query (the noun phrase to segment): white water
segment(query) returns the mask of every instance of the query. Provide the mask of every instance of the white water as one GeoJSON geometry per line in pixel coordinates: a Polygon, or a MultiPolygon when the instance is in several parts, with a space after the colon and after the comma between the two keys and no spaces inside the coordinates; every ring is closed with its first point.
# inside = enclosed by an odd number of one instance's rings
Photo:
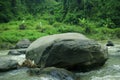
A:
{"type": "Polygon", "coordinates": [[[20,55],[7,55],[9,50],[3,50],[1,51],[0,52],[0,58],[6,58],[7,60],[7,58],[18,61],[19,64],[21,65],[25,59],[25,55],[24,54],[20,55]]]}

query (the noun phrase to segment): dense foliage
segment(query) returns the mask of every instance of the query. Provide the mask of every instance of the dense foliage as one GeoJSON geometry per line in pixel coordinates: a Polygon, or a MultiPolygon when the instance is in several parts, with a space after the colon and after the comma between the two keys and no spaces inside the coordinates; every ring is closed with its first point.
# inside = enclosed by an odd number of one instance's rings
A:
{"type": "Polygon", "coordinates": [[[52,16],[52,14],[57,21],[61,21],[74,24],[79,24],[79,19],[85,18],[87,19],[96,20],[100,21],[101,19],[104,20],[103,23],[101,21],[101,24],[108,23],[108,27],[112,28],[115,27],[119,27],[120,16],[120,1],[118,0],[1,0],[0,3],[0,22],[7,22],[11,20],[12,19],[19,20],[27,18],[31,18],[32,16],[36,17],[40,16],[39,17],[44,15],[47,14],[52,16]]]}
{"type": "Polygon", "coordinates": [[[120,19],[120,0],[0,0],[0,43],[5,42],[15,43],[22,38],[28,38],[32,41],[41,36],[58,33],[71,32],[77,32],[82,33],[96,39],[105,39],[116,38],[120,38],[120,23],[119,25],[120,19]]]}

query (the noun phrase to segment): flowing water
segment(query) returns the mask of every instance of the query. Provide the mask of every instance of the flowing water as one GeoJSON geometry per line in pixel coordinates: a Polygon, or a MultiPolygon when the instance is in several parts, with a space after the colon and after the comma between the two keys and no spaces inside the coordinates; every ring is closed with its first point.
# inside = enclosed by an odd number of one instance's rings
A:
{"type": "Polygon", "coordinates": [[[109,58],[103,67],[97,70],[89,71],[91,72],[80,73],[76,73],[76,75],[80,76],[80,80],[120,80],[120,44],[118,43],[116,43],[118,44],[113,47],[108,47],[109,58]]]}
{"type": "MultiPolygon", "coordinates": [[[[118,44],[113,47],[108,47],[109,53],[109,58],[103,67],[99,69],[88,72],[82,73],[76,73],[77,76],[80,76],[80,80],[120,80],[120,44],[118,44]]],[[[29,69],[26,68],[21,68],[23,69],[14,70],[6,72],[1,72],[0,75],[0,80],[57,80],[59,79],[52,78],[49,76],[45,77],[47,76],[41,76],[43,77],[39,76],[31,76],[27,74],[27,70],[29,69]]],[[[2,56],[2,57],[6,54],[7,54],[8,51],[0,51],[0,56],[2,56]]],[[[16,58],[12,56],[11,58],[18,60],[16,59],[22,59],[23,61],[25,56],[21,55],[23,56],[18,56],[22,58],[16,58]]]]}

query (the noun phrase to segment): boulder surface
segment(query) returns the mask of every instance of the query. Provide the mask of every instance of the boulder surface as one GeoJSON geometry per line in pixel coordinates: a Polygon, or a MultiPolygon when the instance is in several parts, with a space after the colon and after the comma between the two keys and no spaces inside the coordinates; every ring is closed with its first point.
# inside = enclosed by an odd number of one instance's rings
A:
{"type": "Polygon", "coordinates": [[[103,65],[108,58],[108,56],[107,49],[103,48],[100,44],[99,45],[96,41],[89,39],[83,35],[78,33],[65,33],[61,34],[58,34],[42,37],[33,42],[28,48],[26,54],[26,58],[32,60],[40,67],[50,67],[52,66],[61,68],[70,69],[77,69],[83,71],[95,68],[100,66],[103,65]]]}

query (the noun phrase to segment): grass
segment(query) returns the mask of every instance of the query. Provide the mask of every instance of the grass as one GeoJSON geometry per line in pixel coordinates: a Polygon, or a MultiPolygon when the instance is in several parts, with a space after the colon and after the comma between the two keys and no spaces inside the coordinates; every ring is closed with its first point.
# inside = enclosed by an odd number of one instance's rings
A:
{"type": "Polygon", "coordinates": [[[30,39],[32,41],[42,36],[44,36],[48,34],[37,32],[39,31],[33,30],[8,30],[3,32],[2,32],[0,37],[3,42],[6,42],[15,43],[21,39],[26,38],[30,39]]]}
{"type": "Polygon", "coordinates": [[[48,19],[48,21],[43,19],[35,19],[31,20],[17,21],[12,21],[8,23],[4,23],[0,24],[0,44],[5,43],[15,44],[15,43],[24,38],[27,38],[31,40],[32,41],[33,41],[42,36],[54,34],[70,32],[74,32],[81,33],[89,37],[90,38],[92,38],[98,40],[106,40],[111,39],[120,38],[120,28],[113,29],[109,29],[109,28],[102,26],[104,27],[99,27],[95,22],[87,21],[87,22],[83,19],[84,20],[80,20],[79,25],[66,24],[64,23],[54,22],[51,24],[48,19]],[[24,30],[20,30],[19,28],[22,23],[25,27],[25,29],[24,30]]]}

